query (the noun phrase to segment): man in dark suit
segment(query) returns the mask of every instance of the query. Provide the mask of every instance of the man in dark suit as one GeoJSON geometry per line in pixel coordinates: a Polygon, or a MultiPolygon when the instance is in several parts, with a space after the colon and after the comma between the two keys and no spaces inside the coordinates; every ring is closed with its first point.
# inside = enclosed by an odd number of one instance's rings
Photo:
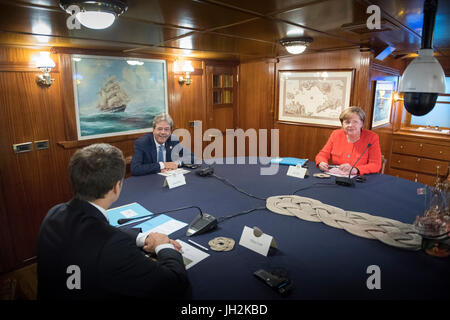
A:
{"type": "Polygon", "coordinates": [[[134,152],[130,166],[132,175],[143,175],[167,171],[177,169],[182,163],[179,157],[183,157],[183,151],[176,155],[177,159],[173,159],[172,152],[179,143],[179,140],[173,140],[172,132],[173,128],[173,121],[168,114],[159,114],[153,120],[153,132],[145,135],[137,139],[134,144],[134,152]]]}
{"type": "Polygon", "coordinates": [[[178,243],[159,233],[131,235],[109,225],[106,211],[119,197],[125,172],[125,163],[122,151],[108,144],[95,144],[79,150],[72,157],[69,165],[70,177],[74,192],[74,198],[67,203],[57,205],[48,212],[41,226],[38,247],[38,299],[87,299],[152,298],[183,298],[189,283],[178,243]],[[146,256],[145,252],[157,255],[156,262],[146,256]]]}

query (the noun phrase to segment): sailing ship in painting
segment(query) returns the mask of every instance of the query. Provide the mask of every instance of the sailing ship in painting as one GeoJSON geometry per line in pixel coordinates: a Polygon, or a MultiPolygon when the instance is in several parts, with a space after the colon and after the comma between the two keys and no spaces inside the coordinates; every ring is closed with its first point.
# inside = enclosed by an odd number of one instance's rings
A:
{"type": "Polygon", "coordinates": [[[124,112],[128,104],[131,100],[125,90],[121,88],[115,76],[110,76],[105,82],[100,90],[98,94],[98,103],[97,108],[102,112],[108,112],[113,113],[120,112],[124,112]]]}

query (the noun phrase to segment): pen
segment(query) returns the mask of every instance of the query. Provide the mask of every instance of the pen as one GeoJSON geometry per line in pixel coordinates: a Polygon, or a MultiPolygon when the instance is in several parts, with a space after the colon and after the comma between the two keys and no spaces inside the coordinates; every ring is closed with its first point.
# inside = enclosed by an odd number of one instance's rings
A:
{"type": "Polygon", "coordinates": [[[193,241],[189,239],[188,238],[188,242],[189,242],[207,251],[209,250],[209,249],[193,241]]]}

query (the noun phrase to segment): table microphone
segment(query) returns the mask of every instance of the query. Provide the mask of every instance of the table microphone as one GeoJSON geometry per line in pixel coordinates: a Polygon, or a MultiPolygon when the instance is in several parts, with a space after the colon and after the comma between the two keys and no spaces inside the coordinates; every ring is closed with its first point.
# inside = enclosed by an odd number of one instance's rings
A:
{"type": "Polygon", "coordinates": [[[353,178],[352,180],[351,177],[351,173],[353,169],[371,145],[370,142],[352,167],[349,173],[349,176],[347,177],[336,177],[335,180],[336,184],[338,184],[344,186],[353,186],[354,184],[353,178]]]}
{"type": "Polygon", "coordinates": [[[186,236],[190,236],[194,235],[201,234],[214,229],[217,227],[218,223],[217,219],[213,216],[206,213],[201,212],[198,216],[197,215],[191,223],[190,223],[186,232],[186,236]]]}
{"type": "Polygon", "coordinates": [[[117,221],[118,224],[121,225],[126,223],[130,221],[141,219],[148,218],[146,217],[151,217],[153,218],[163,213],[156,213],[154,214],[147,215],[131,218],[122,218],[117,221]]]}
{"type": "Polygon", "coordinates": [[[168,210],[162,212],[141,216],[130,218],[122,218],[117,221],[118,224],[121,225],[126,223],[130,221],[143,219],[148,217],[153,218],[159,216],[159,215],[171,212],[178,211],[191,208],[195,208],[199,210],[200,214],[202,214],[202,209],[196,206],[187,206],[185,207],[184,207],[168,210]]]}

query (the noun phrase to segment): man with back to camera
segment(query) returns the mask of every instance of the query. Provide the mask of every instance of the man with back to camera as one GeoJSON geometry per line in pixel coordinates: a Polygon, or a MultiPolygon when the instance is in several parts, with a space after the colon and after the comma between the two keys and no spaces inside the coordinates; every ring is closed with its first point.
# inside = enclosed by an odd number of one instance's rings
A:
{"type": "Polygon", "coordinates": [[[180,244],[161,233],[139,233],[137,237],[109,225],[106,210],[119,198],[125,172],[125,161],[121,150],[108,144],[95,144],[76,151],[69,163],[70,177],[75,197],[69,202],[57,205],[50,209],[41,226],[38,247],[38,299],[82,299],[86,300],[99,299],[139,298],[182,298],[189,287],[189,283],[180,250],[180,244]],[[157,261],[147,258],[140,248],[149,253],[156,253],[157,261]]]}
{"type": "MultiPolygon", "coordinates": [[[[131,174],[136,176],[168,171],[176,169],[182,164],[181,160],[172,158],[172,151],[179,142],[172,137],[173,121],[169,114],[163,114],[156,115],[153,121],[153,131],[137,139],[134,144],[134,153],[130,164],[131,174]]],[[[183,154],[183,150],[181,150],[180,155],[182,158],[183,154]]],[[[191,163],[193,163],[193,156],[191,156],[191,163]]]]}

